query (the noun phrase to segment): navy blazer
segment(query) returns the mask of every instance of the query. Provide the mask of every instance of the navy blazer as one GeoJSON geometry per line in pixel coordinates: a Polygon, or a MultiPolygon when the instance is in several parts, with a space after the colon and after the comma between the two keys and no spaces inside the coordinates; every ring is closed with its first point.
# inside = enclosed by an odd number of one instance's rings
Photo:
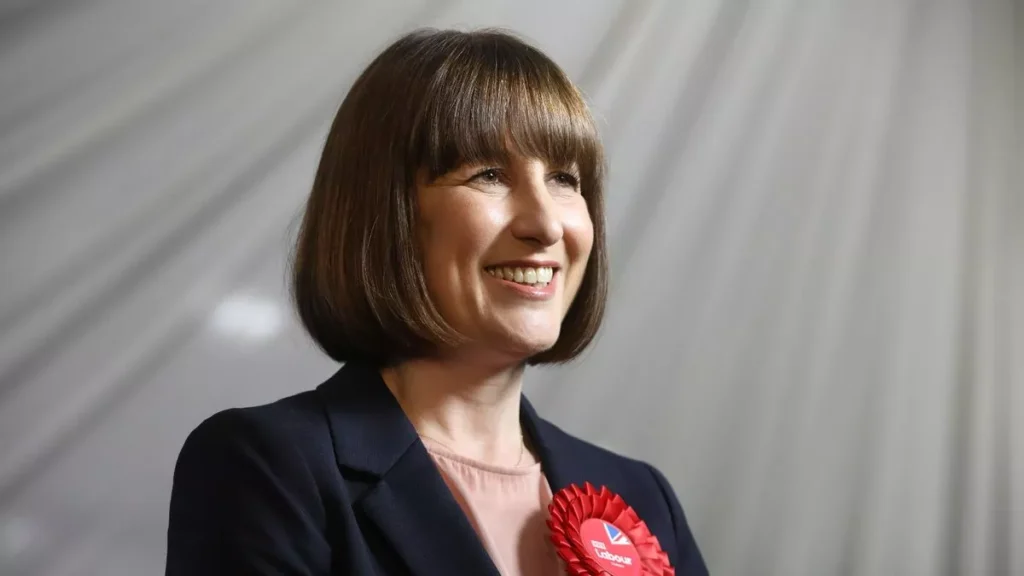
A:
{"type": "MultiPolygon", "coordinates": [[[[187,437],[176,464],[170,504],[166,576],[195,576],[237,574],[270,575],[368,575],[372,574],[497,575],[498,571],[402,410],[375,369],[349,363],[319,387],[263,406],[226,410],[208,418],[187,437]]],[[[520,420],[554,492],[572,483],[602,485],[623,496],[657,537],[679,576],[708,574],[677,498],[663,475],[648,464],[622,457],[573,437],[538,416],[524,397],[520,420]]]]}

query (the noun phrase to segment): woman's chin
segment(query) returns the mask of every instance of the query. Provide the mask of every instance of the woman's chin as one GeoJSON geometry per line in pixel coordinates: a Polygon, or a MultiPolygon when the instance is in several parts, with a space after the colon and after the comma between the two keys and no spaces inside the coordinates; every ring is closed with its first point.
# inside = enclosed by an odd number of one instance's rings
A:
{"type": "Polygon", "coordinates": [[[502,357],[502,361],[523,362],[534,356],[551,348],[557,343],[560,333],[560,324],[550,326],[545,323],[534,323],[524,326],[518,323],[496,323],[478,332],[477,338],[470,338],[474,342],[465,351],[484,355],[502,357]]]}
{"type": "Polygon", "coordinates": [[[532,335],[528,337],[510,338],[505,342],[503,348],[516,358],[524,361],[553,347],[557,341],[559,333],[555,332],[554,334],[541,336],[536,335],[532,335]]]}

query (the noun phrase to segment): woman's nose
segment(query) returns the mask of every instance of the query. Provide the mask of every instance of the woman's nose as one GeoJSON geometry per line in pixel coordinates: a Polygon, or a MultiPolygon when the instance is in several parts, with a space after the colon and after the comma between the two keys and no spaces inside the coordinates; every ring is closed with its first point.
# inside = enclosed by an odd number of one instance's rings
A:
{"type": "Polygon", "coordinates": [[[518,187],[512,194],[515,212],[512,224],[512,233],[517,239],[543,246],[550,246],[561,240],[563,235],[563,228],[558,208],[551,195],[543,174],[531,173],[528,178],[523,179],[518,187]]]}

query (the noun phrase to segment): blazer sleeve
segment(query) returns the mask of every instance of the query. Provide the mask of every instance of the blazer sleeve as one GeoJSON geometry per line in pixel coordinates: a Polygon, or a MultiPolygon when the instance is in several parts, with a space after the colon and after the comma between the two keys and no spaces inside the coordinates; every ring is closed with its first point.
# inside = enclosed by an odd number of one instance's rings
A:
{"type": "Polygon", "coordinates": [[[675,533],[677,550],[679,555],[675,569],[675,573],[681,576],[708,576],[708,571],[688,524],[681,506],[669,482],[661,472],[653,466],[647,465],[668,505],[675,533]]]}
{"type": "Polygon", "coordinates": [[[218,413],[205,421],[189,435],[180,453],[175,469],[170,503],[166,576],[198,576],[231,574],[274,575],[327,575],[330,569],[330,547],[324,535],[325,515],[316,482],[308,464],[282,427],[238,409],[218,413]]]}

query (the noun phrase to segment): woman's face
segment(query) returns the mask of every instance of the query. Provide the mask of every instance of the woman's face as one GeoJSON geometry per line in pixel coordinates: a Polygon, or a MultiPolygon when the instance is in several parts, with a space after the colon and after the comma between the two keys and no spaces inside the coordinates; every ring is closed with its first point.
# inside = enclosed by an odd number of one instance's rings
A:
{"type": "Polygon", "coordinates": [[[470,346],[495,352],[519,361],[549,348],[557,341],[562,321],[580,287],[593,243],[593,226],[574,167],[549,166],[542,160],[512,155],[502,164],[463,165],[431,182],[422,177],[417,187],[421,239],[424,248],[424,271],[430,296],[447,322],[471,341],[470,346]]]}

